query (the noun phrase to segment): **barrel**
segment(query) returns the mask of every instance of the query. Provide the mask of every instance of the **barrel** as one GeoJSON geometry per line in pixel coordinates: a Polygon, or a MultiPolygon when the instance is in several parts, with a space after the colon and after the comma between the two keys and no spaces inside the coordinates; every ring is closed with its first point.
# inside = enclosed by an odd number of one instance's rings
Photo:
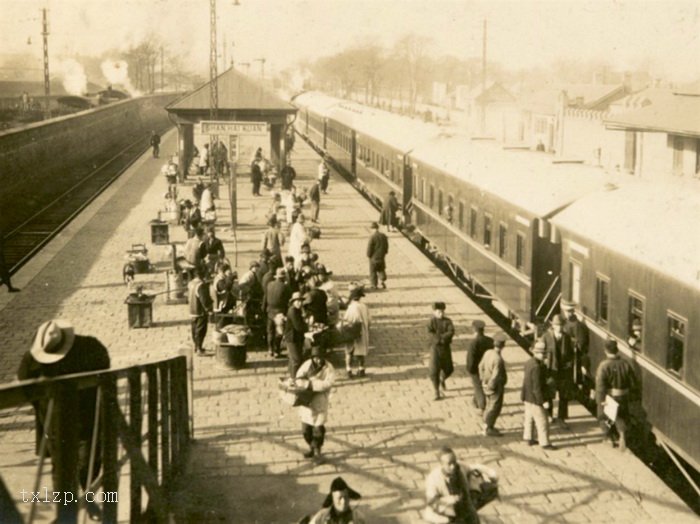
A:
{"type": "Polygon", "coordinates": [[[182,300],[185,296],[184,284],[183,284],[181,276],[179,272],[175,271],[168,270],[166,273],[167,279],[167,296],[169,301],[175,301],[182,300]]]}

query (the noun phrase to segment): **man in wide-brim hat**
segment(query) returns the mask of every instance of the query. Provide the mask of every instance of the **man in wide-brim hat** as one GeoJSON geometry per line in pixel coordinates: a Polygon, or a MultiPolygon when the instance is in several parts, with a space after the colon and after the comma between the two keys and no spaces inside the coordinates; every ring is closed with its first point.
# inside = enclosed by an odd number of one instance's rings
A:
{"type": "MultiPolygon", "coordinates": [[[[77,373],[110,369],[110,359],[107,349],[95,337],[76,335],[72,324],[66,320],[55,319],[41,324],[37,330],[31,348],[23,356],[17,374],[19,380],[50,378],[77,373]]],[[[95,410],[97,387],[82,389],[78,394],[78,404],[71,421],[78,425],[77,467],[81,486],[85,489],[87,485],[90,449],[96,418],[95,410]]],[[[48,400],[42,399],[34,404],[36,416],[38,438],[45,434],[48,400]]],[[[93,467],[93,480],[98,476],[101,464],[101,439],[97,439],[98,446],[93,467]]],[[[88,511],[91,517],[99,516],[99,509],[94,505],[88,505],[88,511]]],[[[54,441],[51,433],[56,424],[51,424],[48,433],[49,454],[54,441]]],[[[59,468],[53,467],[54,486],[58,485],[56,475],[59,468]]]]}
{"type": "Polygon", "coordinates": [[[331,484],[329,492],[324,501],[323,508],[312,517],[309,524],[344,523],[363,524],[365,521],[357,509],[350,507],[350,501],[360,499],[361,495],[350,487],[342,477],[336,477],[331,484]]]}
{"type": "Polygon", "coordinates": [[[356,361],[358,366],[357,371],[357,377],[365,377],[365,359],[369,353],[370,341],[370,314],[368,306],[360,301],[365,295],[363,288],[359,287],[352,290],[349,297],[349,303],[343,318],[344,322],[349,326],[360,324],[359,336],[345,347],[346,376],[353,379],[354,375],[352,367],[354,361],[356,361]]]}

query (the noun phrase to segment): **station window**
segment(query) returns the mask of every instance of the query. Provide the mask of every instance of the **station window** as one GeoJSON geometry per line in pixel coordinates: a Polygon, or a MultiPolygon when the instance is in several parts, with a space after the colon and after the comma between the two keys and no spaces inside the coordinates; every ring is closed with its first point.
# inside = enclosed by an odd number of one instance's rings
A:
{"type": "Polygon", "coordinates": [[[443,192],[442,190],[438,190],[438,214],[441,215],[443,214],[443,192]]]}
{"type": "Polygon", "coordinates": [[[684,350],[686,329],[686,320],[681,317],[668,311],[668,330],[667,363],[667,369],[682,377],[684,350]]]}
{"type": "Polygon", "coordinates": [[[580,263],[574,260],[570,260],[569,265],[569,274],[570,278],[569,283],[569,296],[570,300],[577,304],[580,304],[581,277],[582,273],[582,267],[580,263]]]}
{"type": "Polygon", "coordinates": [[[460,201],[458,207],[458,223],[460,231],[463,230],[464,226],[464,203],[460,201]]]}
{"type": "Polygon", "coordinates": [[[470,207],[470,216],[469,233],[471,238],[476,239],[477,233],[477,223],[478,215],[476,207],[470,207]]]}
{"type": "Polygon", "coordinates": [[[434,206],[434,187],[431,183],[429,190],[429,206],[432,210],[434,206]]]}
{"type": "Polygon", "coordinates": [[[502,223],[499,226],[499,237],[498,254],[500,258],[505,258],[507,254],[507,226],[502,223]]]}
{"type": "Polygon", "coordinates": [[[637,321],[642,327],[641,334],[642,332],[642,337],[635,346],[634,349],[641,350],[643,341],[644,332],[643,328],[644,324],[644,299],[639,295],[630,290],[628,301],[628,332],[631,336],[634,322],[637,321]]]}
{"type": "Polygon", "coordinates": [[[602,275],[597,275],[596,280],[596,319],[599,324],[604,325],[608,325],[609,315],[609,294],[610,282],[609,278],[602,275]]]}
{"type": "Polygon", "coordinates": [[[523,233],[518,232],[516,235],[516,269],[521,271],[524,269],[525,261],[525,237],[523,233]]]}
{"type": "Polygon", "coordinates": [[[483,242],[486,248],[490,248],[492,241],[492,217],[488,214],[484,214],[483,238],[483,242]]]}

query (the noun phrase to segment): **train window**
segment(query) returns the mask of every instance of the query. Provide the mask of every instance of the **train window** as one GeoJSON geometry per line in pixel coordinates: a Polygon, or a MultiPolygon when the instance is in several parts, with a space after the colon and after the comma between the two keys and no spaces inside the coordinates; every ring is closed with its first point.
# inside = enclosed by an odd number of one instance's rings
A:
{"type": "Polygon", "coordinates": [[[608,325],[609,315],[609,295],[610,279],[602,275],[598,274],[596,278],[596,319],[599,324],[604,325],[608,325]]]}
{"type": "Polygon", "coordinates": [[[624,167],[627,172],[633,175],[635,171],[636,157],[637,146],[636,137],[636,131],[625,131],[625,148],[624,167]]]}
{"type": "Polygon", "coordinates": [[[484,214],[483,240],[484,246],[490,248],[492,241],[492,216],[488,214],[484,214]]]}
{"type": "Polygon", "coordinates": [[[458,223],[460,231],[464,228],[464,203],[460,201],[459,203],[458,212],[458,223]]]}
{"type": "Polygon", "coordinates": [[[569,299],[575,303],[580,305],[580,295],[581,283],[582,267],[580,263],[574,260],[570,260],[569,265],[569,274],[570,278],[569,283],[569,299]]]}
{"type": "Polygon", "coordinates": [[[470,218],[469,233],[471,238],[476,239],[477,233],[477,221],[478,215],[476,207],[470,207],[470,218]]]}
{"type": "Polygon", "coordinates": [[[498,254],[500,258],[505,258],[507,254],[507,226],[501,222],[499,225],[499,237],[498,254]]]}
{"type": "Polygon", "coordinates": [[[434,187],[431,183],[429,190],[429,207],[432,209],[434,206],[434,187]]]}
{"type": "Polygon", "coordinates": [[[635,350],[642,351],[643,337],[644,313],[644,298],[631,290],[629,291],[628,310],[628,332],[630,336],[630,347],[635,350]],[[634,331],[635,322],[639,326],[636,334],[634,331]]]}
{"type": "Polygon", "coordinates": [[[440,190],[438,190],[438,214],[441,215],[443,214],[443,192],[440,188],[440,190]]]}
{"type": "Polygon", "coordinates": [[[519,232],[516,235],[516,269],[521,271],[524,269],[525,261],[525,237],[523,233],[519,232]]]}
{"type": "Polygon", "coordinates": [[[686,328],[686,320],[674,313],[668,312],[668,330],[667,363],[667,369],[682,376],[684,351],[686,328]]]}

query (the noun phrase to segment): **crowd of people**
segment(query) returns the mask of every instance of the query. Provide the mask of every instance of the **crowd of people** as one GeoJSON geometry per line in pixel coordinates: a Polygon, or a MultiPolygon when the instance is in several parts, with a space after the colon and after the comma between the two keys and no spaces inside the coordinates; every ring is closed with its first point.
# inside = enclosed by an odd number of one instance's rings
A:
{"type": "MultiPolygon", "coordinates": [[[[293,404],[298,408],[306,458],[322,463],[331,392],[339,376],[329,358],[331,347],[343,348],[346,379],[366,378],[366,362],[371,346],[371,316],[365,298],[365,285],[352,281],[343,292],[333,280],[333,274],[312,248],[319,238],[306,223],[307,203],[313,223],[319,219],[320,194],[328,192],[328,166],[323,160],[310,192],[296,191],[296,172],[289,163],[281,172],[281,192],[273,192],[258,259],[252,260],[239,280],[213,224],[202,216],[215,207],[210,184],[195,184],[192,201],[187,200],[180,220],[188,235],[183,257],[189,276],[187,296],[194,352],[202,356],[211,313],[215,313],[216,328],[220,330],[235,321],[234,311],[243,305],[246,324],[252,317],[263,319],[260,333],[271,359],[287,359],[286,376],[280,379],[280,389],[293,395],[293,404]]],[[[588,356],[589,330],[576,314],[574,303],[562,301],[563,315],[554,315],[547,330],[533,333],[532,356],[525,365],[520,397],[524,405],[523,442],[550,450],[556,449],[550,439],[550,425],[567,426],[568,402],[578,390],[595,393],[601,427],[615,445],[625,449],[631,402],[639,393],[639,384],[630,363],[620,357],[615,341],[605,343],[606,358],[592,375],[588,356]],[[559,400],[555,419],[553,407],[555,398],[559,400]]],[[[68,321],[55,320],[41,324],[17,372],[20,379],[47,377],[109,368],[109,354],[96,338],[77,335],[68,321]]],[[[484,472],[459,463],[453,449],[440,448],[437,467],[426,477],[426,507],[422,515],[426,522],[479,523],[477,511],[494,493],[473,489],[475,476],[484,481],[484,472]]],[[[472,386],[471,404],[482,419],[483,436],[499,437],[504,434],[495,426],[502,409],[508,373],[502,353],[508,338],[502,331],[488,337],[484,321],[472,321],[474,336],[467,347],[466,370],[472,386]]],[[[435,302],[426,328],[430,341],[429,377],[436,402],[446,397],[447,381],[455,371],[451,345],[456,332],[444,302],[435,302]]],[[[334,479],[320,511],[302,521],[316,523],[365,522],[359,512],[349,504],[361,496],[340,477],[334,479]]],[[[386,260],[390,242],[376,221],[371,223],[366,255],[369,262],[369,286],[377,290],[386,288],[386,260]]],[[[82,486],[87,485],[87,446],[92,438],[95,388],[81,392],[81,419],[79,465],[82,486]]],[[[380,222],[390,231],[397,226],[398,204],[390,193],[380,222]]],[[[171,159],[163,168],[170,201],[177,196],[177,166],[171,159]]],[[[46,404],[36,405],[38,425],[45,423],[46,404]]],[[[252,181],[254,195],[259,193],[259,185],[252,181]]],[[[0,274],[10,289],[9,277],[0,274]]],[[[95,507],[87,511],[99,516],[95,507]]],[[[497,480],[487,479],[493,488],[497,480]]]]}

